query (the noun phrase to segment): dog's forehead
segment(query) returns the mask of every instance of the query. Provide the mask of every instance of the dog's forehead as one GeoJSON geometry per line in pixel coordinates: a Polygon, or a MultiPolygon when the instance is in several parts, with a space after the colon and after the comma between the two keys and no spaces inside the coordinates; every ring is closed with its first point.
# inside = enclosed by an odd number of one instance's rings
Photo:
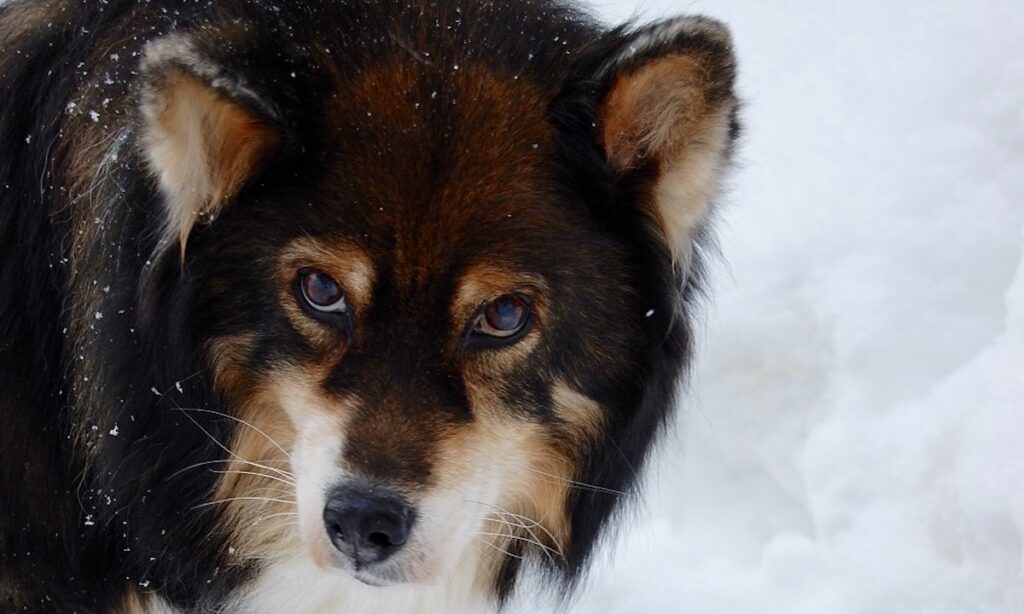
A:
{"type": "Polygon", "coordinates": [[[416,264],[408,272],[446,269],[469,254],[500,251],[507,254],[537,247],[558,223],[559,211],[556,184],[551,167],[554,133],[544,114],[553,93],[507,69],[470,62],[438,66],[410,63],[382,63],[338,84],[325,112],[327,129],[326,147],[330,162],[324,193],[333,201],[326,205],[339,210],[334,219],[341,219],[361,236],[357,240],[380,253],[388,253],[392,267],[404,260],[416,264]]]}
{"type": "Polygon", "coordinates": [[[524,200],[524,196],[544,187],[544,160],[551,147],[552,130],[545,117],[547,94],[534,85],[511,74],[499,74],[490,66],[467,64],[445,73],[402,64],[381,66],[367,72],[350,84],[342,84],[329,109],[330,146],[336,158],[334,181],[355,186],[376,205],[394,205],[418,211],[432,204],[457,203],[459,207],[446,206],[432,214],[448,215],[500,200],[524,200]]]}

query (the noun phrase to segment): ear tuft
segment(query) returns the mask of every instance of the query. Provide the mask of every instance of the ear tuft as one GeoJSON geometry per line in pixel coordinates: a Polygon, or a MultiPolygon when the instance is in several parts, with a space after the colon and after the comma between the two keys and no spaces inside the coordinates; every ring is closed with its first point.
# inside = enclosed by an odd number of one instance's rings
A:
{"type": "Polygon", "coordinates": [[[735,134],[736,100],[733,91],[735,71],[731,40],[726,29],[716,22],[701,18],[680,18],[655,24],[628,35],[616,52],[603,66],[599,78],[608,85],[598,113],[601,141],[609,164],[616,173],[625,174],[638,169],[653,168],[656,177],[651,187],[652,211],[675,261],[680,263],[687,257],[694,232],[706,219],[721,176],[727,164],[735,134]]]}
{"type": "Polygon", "coordinates": [[[229,78],[213,63],[201,57],[187,37],[171,35],[148,44],[142,65],[145,81],[142,99],[143,130],[142,147],[151,171],[156,176],[166,204],[167,226],[166,241],[178,240],[183,258],[187,239],[197,221],[211,222],[259,169],[280,141],[280,134],[266,105],[238,80],[229,78]]]}

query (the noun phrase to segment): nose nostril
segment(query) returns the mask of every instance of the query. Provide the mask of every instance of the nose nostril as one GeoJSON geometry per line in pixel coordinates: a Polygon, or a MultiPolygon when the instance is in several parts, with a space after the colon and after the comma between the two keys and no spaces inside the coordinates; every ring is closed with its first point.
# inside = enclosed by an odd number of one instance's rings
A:
{"type": "Polygon", "coordinates": [[[395,545],[388,534],[381,532],[372,532],[367,536],[367,540],[372,544],[381,548],[387,548],[395,545]]]}

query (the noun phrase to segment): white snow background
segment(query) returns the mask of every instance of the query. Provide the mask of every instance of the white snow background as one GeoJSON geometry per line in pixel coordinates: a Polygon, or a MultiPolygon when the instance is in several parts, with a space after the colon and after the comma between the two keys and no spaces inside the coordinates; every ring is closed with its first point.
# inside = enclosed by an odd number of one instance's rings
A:
{"type": "Polygon", "coordinates": [[[696,371],[681,405],[680,419],[651,466],[644,502],[626,518],[616,546],[605,551],[572,613],[728,613],[887,614],[910,613],[1024,613],[1024,50],[1024,2],[845,2],[726,0],[687,2],[658,1],[597,4],[608,22],[701,12],[729,23],[738,53],[745,134],[718,225],[724,259],[715,271],[714,300],[703,320],[696,371]]]}

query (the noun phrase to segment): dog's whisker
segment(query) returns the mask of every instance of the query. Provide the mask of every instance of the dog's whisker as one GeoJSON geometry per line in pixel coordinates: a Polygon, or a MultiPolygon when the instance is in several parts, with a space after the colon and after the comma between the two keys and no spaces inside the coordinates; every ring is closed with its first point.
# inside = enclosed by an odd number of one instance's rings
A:
{"type": "Polygon", "coordinates": [[[233,458],[245,463],[283,475],[290,477],[295,477],[285,471],[250,461],[239,456],[222,443],[208,431],[186,411],[180,412],[187,418],[220,448],[233,458]]]}
{"type": "MultiPolygon", "coordinates": [[[[234,463],[239,462],[238,459],[220,459],[203,461],[185,467],[176,471],[166,478],[165,481],[169,481],[175,477],[191,469],[214,464],[234,463]]],[[[264,463],[277,462],[286,462],[279,459],[260,459],[256,461],[245,461],[248,462],[264,463]]],[[[276,472],[289,476],[282,479],[289,480],[294,483],[290,478],[295,476],[289,472],[282,470],[276,472]]]]}
{"type": "Polygon", "coordinates": [[[272,495],[293,495],[295,490],[282,488],[274,486],[266,486],[252,489],[252,493],[256,493],[272,495]]]}
{"type": "Polygon", "coordinates": [[[265,497],[251,496],[237,496],[205,502],[197,505],[191,509],[198,509],[224,503],[239,501],[259,501],[297,505],[296,500],[289,500],[265,497]]]}
{"type": "MultiPolygon", "coordinates": [[[[556,564],[552,554],[556,554],[560,558],[564,558],[560,546],[555,542],[555,547],[553,548],[543,543],[530,527],[524,527],[525,529],[532,539],[527,541],[534,543],[542,548],[547,556],[552,565],[556,564]]],[[[541,525],[537,524],[538,527],[545,529],[541,525]]],[[[546,533],[551,534],[544,529],[546,533]]]]}
{"type": "Polygon", "coordinates": [[[524,527],[522,528],[541,526],[541,524],[535,520],[526,516],[514,513],[510,511],[502,509],[499,509],[493,512],[493,515],[497,515],[504,518],[507,517],[511,518],[517,521],[517,526],[524,527]]]}
{"type": "Polygon", "coordinates": [[[554,536],[548,531],[538,521],[528,525],[521,521],[510,523],[506,518],[492,519],[503,524],[509,529],[509,535],[515,535],[515,530],[513,527],[526,531],[532,539],[539,544],[541,544],[541,538],[534,531],[534,527],[539,527],[546,532],[555,544],[554,550],[560,557],[562,554],[558,542],[554,540],[554,536]]]}
{"type": "Polygon", "coordinates": [[[206,413],[230,419],[250,428],[265,438],[288,458],[290,459],[291,455],[274,439],[264,431],[248,422],[237,417],[223,412],[202,408],[184,408],[178,407],[174,409],[179,411],[190,412],[206,413]]]}
{"type": "Polygon", "coordinates": [[[467,499],[463,500],[469,503],[479,504],[494,510],[488,518],[493,521],[505,524],[509,529],[509,533],[492,533],[480,532],[484,535],[504,535],[509,538],[531,543],[541,547],[552,564],[557,564],[552,557],[553,553],[564,560],[564,553],[559,541],[548,528],[536,520],[523,515],[512,512],[500,506],[467,499]],[[544,544],[542,540],[532,529],[540,528],[552,543],[554,547],[544,544]],[[513,526],[524,530],[529,534],[529,538],[514,534],[513,526]]]}
{"type": "MultiPolygon", "coordinates": [[[[552,564],[556,563],[551,557],[552,552],[561,558],[564,558],[561,548],[551,535],[545,530],[548,535],[553,540],[554,548],[543,543],[541,539],[537,536],[529,526],[519,524],[517,526],[527,531],[531,538],[526,538],[520,535],[513,534],[508,536],[513,539],[518,539],[526,542],[535,544],[543,548],[552,564]]],[[[538,523],[534,525],[544,529],[544,527],[538,523]]]]}
{"type": "Polygon", "coordinates": [[[286,516],[297,516],[299,512],[281,512],[263,516],[257,520],[261,522],[272,518],[286,516]]]}
{"type": "Polygon", "coordinates": [[[540,528],[552,542],[557,550],[559,556],[564,556],[560,542],[544,524],[532,518],[512,512],[500,506],[466,499],[463,500],[469,503],[473,503],[487,507],[493,510],[492,515],[499,515],[505,518],[511,518],[517,521],[517,526],[526,530],[539,542],[540,540],[532,530],[534,528],[540,528]]]}
{"type": "MultiPolygon", "coordinates": [[[[508,529],[508,533],[501,532],[497,533],[483,532],[479,534],[488,535],[501,535],[510,538],[516,538],[515,533],[515,528],[519,528],[524,529],[529,532],[533,540],[524,540],[533,543],[535,543],[543,548],[548,549],[548,547],[541,543],[537,537],[527,525],[517,522],[513,524],[508,521],[506,515],[494,517],[488,517],[487,520],[499,522],[505,525],[508,529]]],[[[551,557],[550,553],[545,552],[550,560],[554,565],[554,561],[551,557]]],[[[561,552],[557,553],[561,556],[561,552]]]]}
{"type": "Polygon", "coordinates": [[[562,558],[562,554],[556,550],[538,541],[519,535],[489,532],[480,532],[476,535],[485,536],[491,536],[525,543],[537,546],[543,550],[553,564],[555,563],[554,556],[562,558]]]}
{"type": "Polygon", "coordinates": [[[513,532],[515,528],[524,529],[528,529],[532,527],[514,518],[510,521],[508,515],[503,515],[498,513],[494,513],[486,518],[486,520],[497,523],[500,523],[513,532]]]}
{"type": "MultiPolygon", "coordinates": [[[[284,522],[268,528],[263,528],[260,530],[270,533],[278,534],[279,536],[287,533],[299,527],[298,522],[284,522]]],[[[257,521],[250,524],[250,526],[256,526],[260,523],[257,521]]],[[[266,558],[272,558],[269,554],[266,558]]]]}
{"type": "Polygon", "coordinates": [[[231,470],[217,470],[211,469],[210,472],[217,474],[229,474],[250,475],[273,480],[293,486],[296,484],[295,481],[275,476],[253,471],[231,470]]]}
{"type": "Polygon", "coordinates": [[[504,549],[491,542],[486,540],[481,537],[475,536],[474,538],[478,541],[498,551],[507,556],[520,560],[524,559],[523,555],[515,554],[504,549]]]}
{"type": "Polygon", "coordinates": [[[549,478],[561,483],[567,484],[571,487],[595,492],[617,496],[625,496],[629,494],[623,491],[581,482],[552,474],[533,468],[527,467],[527,470],[549,478]]]}
{"type": "Polygon", "coordinates": [[[513,532],[514,530],[513,526],[517,527],[522,526],[518,524],[518,523],[514,525],[507,520],[507,518],[499,516],[490,515],[485,518],[486,521],[499,522],[508,528],[509,532],[513,532]]]}

